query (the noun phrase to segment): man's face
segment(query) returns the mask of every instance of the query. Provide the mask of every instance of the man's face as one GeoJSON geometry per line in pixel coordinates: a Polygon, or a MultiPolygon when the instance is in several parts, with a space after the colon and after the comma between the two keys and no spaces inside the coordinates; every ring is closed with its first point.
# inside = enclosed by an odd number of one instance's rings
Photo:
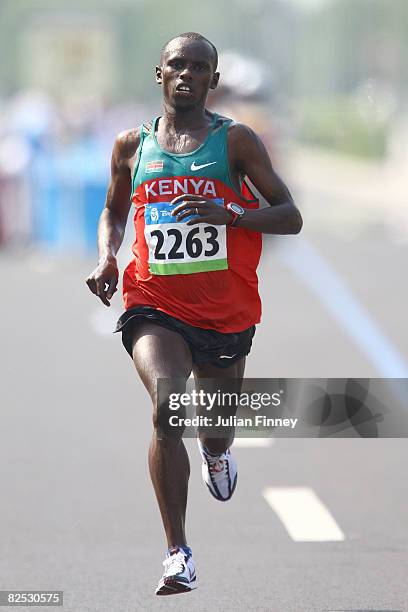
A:
{"type": "Polygon", "coordinates": [[[163,97],[172,107],[186,110],[204,104],[210,88],[215,89],[220,74],[214,71],[214,59],[212,48],[204,41],[191,40],[180,38],[170,42],[162,57],[161,66],[156,66],[156,81],[163,86],[163,97]]]}

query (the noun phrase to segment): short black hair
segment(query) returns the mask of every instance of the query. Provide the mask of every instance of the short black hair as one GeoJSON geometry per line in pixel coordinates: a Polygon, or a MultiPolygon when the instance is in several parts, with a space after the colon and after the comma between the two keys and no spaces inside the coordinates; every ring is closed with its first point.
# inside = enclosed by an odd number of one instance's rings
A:
{"type": "Polygon", "coordinates": [[[214,70],[216,70],[218,63],[218,54],[217,50],[215,46],[212,42],[202,35],[196,32],[185,32],[174,37],[166,42],[161,51],[161,62],[169,44],[173,41],[180,38],[184,38],[189,40],[202,41],[206,42],[212,49],[213,52],[214,70]]]}

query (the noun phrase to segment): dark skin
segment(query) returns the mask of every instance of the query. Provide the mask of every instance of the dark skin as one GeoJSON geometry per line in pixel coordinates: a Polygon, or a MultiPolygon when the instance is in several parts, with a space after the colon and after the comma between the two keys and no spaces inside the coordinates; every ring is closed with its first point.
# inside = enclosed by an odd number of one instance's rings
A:
{"type": "MultiPolygon", "coordinates": [[[[149,469],[160,509],[169,547],[185,544],[185,518],[189,472],[189,459],[181,437],[164,438],[159,432],[160,415],[167,407],[159,405],[156,395],[156,378],[180,379],[186,381],[193,371],[197,387],[206,389],[203,378],[216,378],[239,380],[244,376],[245,357],[228,368],[218,368],[210,364],[199,366],[193,364],[190,350],[181,335],[148,322],[135,326],[133,341],[133,359],[137,370],[151,398],[153,406],[153,434],[149,452],[149,469]]],[[[212,121],[212,115],[204,108],[209,88],[215,89],[220,78],[214,63],[214,53],[210,45],[204,41],[175,38],[166,48],[156,69],[156,82],[162,87],[164,112],[158,123],[156,138],[162,148],[174,153],[186,153],[194,151],[205,140],[212,121]]],[[[302,226],[302,219],[286,186],[273,169],[264,145],[253,131],[245,125],[233,123],[228,130],[228,156],[232,180],[238,190],[240,177],[246,176],[271,206],[265,209],[246,211],[238,223],[241,227],[268,234],[297,234],[302,226]]],[[[85,281],[90,289],[107,307],[117,287],[119,274],[116,255],[123,240],[130,205],[132,173],[140,140],[140,133],[137,128],[120,133],[114,144],[111,165],[111,178],[105,206],[100,218],[98,229],[99,263],[85,281]]],[[[173,199],[173,203],[177,205],[173,212],[178,222],[196,210],[201,217],[190,220],[187,224],[208,223],[227,226],[233,220],[228,210],[201,196],[183,194],[173,199]]],[[[222,453],[233,442],[232,430],[226,438],[207,438],[200,433],[201,440],[211,453],[222,453]]],[[[176,387],[168,392],[181,391],[176,387]]]]}

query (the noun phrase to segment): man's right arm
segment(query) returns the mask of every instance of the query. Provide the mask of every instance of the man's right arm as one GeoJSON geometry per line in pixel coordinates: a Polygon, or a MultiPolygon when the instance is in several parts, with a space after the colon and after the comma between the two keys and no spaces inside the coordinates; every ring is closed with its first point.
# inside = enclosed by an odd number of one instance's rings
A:
{"type": "Polygon", "coordinates": [[[116,139],[113,149],[111,163],[111,179],[109,184],[105,206],[100,218],[98,228],[98,246],[99,258],[98,265],[88,277],[86,282],[90,290],[101,299],[106,306],[110,306],[109,301],[116,290],[119,276],[116,255],[123,241],[127,219],[130,207],[131,187],[131,167],[140,142],[140,129],[122,131],[116,139]]]}

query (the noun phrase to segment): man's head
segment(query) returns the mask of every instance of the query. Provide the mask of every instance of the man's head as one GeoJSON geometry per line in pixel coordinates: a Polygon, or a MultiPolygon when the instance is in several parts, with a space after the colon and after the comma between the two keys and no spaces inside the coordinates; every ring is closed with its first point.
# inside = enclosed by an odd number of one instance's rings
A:
{"type": "Polygon", "coordinates": [[[156,67],[156,80],[163,88],[163,94],[165,101],[175,108],[187,109],[204,104],[210,88],[215,90],[220,75],[216,71],[218,60],[217,50],[213,44],[200,34],[193,32],[188,32],[179,35],[166,43],[161,52],[160,65],[156,67]]]}

